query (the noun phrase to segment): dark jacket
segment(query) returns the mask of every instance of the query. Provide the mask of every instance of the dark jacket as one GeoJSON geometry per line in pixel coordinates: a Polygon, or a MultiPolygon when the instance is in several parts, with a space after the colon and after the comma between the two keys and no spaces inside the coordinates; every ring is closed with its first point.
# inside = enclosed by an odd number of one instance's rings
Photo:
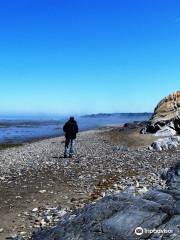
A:
{"type": "Polygon", "coordinates": [[[75,139],[76,137],[77,132],[78,134],[78,126],[76,121],[74,120],[68,120],[70,121],[66,122],[63,128],[63,130],[65,133],[65,137],[71,139],[75,139]]]}

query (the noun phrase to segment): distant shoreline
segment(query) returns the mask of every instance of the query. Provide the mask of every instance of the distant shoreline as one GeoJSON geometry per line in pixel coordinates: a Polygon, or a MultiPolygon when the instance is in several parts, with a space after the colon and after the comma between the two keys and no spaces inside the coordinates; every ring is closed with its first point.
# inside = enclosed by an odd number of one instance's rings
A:
{"type": "MultiPolygon", "coordinates": [[[[61,133],[61,134],[49,136],[40,137],[29,139],[23,140],[25,141],[20,141],[14,142],[12,141],[0,143],[0,150],[1,150],[14,147],[20,147],[26,144],[36,143],[44,140],[48,140],[53,139],[59,137],[64,137],[64,133],[61,133]]],[[[100,127],[89,128],[85,129],[79,131],[79,133],[85,133],[89,131],[98,130],[102,130],[111,128],[120,127],[121,127],[125,124],[119,124],[113,125],[114,124],[100,127]]]]}
{"type": "MultiPolygon", "coordinates": [[[[21,144],[35,142],[41,140],[46,139],[63,136],[63,126],[65,122],[68,118],[64,119],[64,118],[57,120],[44,119],[42,120],[26,119],[26,120],[18,118],[16,119],[12,118],[7,120],[3,119],[0,120],[0,142],[1,146],[7,144],[5,145],[21,144]]],[[[105,113],[100,113],[98,114],[94,114],[81,116],[76,118],[81,132],[83,131],[96,129],[109,126],[119,126],[126,123],[131,123],[136,121],[138,122],[145,121],[149,119],[151,115],[150,113],[111,113],[113,114],[105,113]]]]}
{"type": "Polygon", "coordinates": [[[105,113],[89,114],[83,115],[81,116],[82,118],[91,117],[89,118],[93,117],[91,118],[102,117],[110,117],[114,116],[118,117],[118,116],[120,117],[125,116],[129,117],[134,116],[150,116],[154,113],[147,112],[143,112],[145,113],[105,113]]]}

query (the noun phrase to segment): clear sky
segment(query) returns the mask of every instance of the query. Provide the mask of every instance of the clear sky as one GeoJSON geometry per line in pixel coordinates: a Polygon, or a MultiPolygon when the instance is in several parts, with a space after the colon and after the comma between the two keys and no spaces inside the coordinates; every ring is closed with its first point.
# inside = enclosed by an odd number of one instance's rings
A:
{"type": "Polygon", "coordinates": [[[152,111],[159,100],[168,94],[180,89],[180,0],[174,0],[7,0],[0,0],[0,112],[6,113],[10,112],[17,113],[76,113],[117,112],[137,112],[152,111]]]}

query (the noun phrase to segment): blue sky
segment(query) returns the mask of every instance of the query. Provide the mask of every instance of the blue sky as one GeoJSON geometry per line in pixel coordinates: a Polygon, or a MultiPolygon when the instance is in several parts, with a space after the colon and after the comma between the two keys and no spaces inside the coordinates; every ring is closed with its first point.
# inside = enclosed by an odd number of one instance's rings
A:
{"type": "Polygon", "coordinates": [[[137,112],[152,111],[159,100],[168,94],[180,89],[180,0],[174,0],[56,0],[10,0],[6,1],[0,0],[0,109],[0,113],[59,113],[63,114],[76,113],[119,112],[137,112]]]}

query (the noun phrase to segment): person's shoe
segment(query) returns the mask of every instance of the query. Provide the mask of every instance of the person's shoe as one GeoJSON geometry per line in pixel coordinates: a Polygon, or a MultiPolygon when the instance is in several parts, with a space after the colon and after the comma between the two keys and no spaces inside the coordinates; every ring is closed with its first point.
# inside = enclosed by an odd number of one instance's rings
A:
{"type": "Polygon", "coordinates": [[[67,158],[68,157],[65,153],[64,156],[64,158],[67,158]]]}
{"type": "Polygon", "coordinates": [[[71,154],[69,154],[69,158],[72,158],[74,156],[71,154]]]}

